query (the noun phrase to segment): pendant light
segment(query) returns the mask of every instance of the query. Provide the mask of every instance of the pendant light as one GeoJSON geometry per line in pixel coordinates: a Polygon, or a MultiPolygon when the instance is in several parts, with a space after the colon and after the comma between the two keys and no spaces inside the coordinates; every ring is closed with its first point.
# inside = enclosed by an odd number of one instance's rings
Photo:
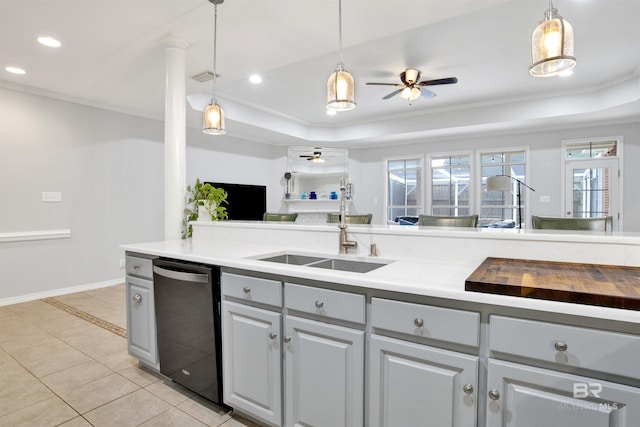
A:
{"type": "Polygon", "coordinates": [[[569,72],[576,66],[576,60],[574,56],[574,36],[572,26],[557,13],[557,9],[553,7],[552,0],[549,0],[549,8],[545,13],[545,19],[541,21],[532,33],[531,46],[531,65],[529,71],[532,76],[537,77],[547,77],[569,72]]]}
{"type": "Polygon", "coordinates": [[[225,126],[225,118],[224,111],[217,102],[216,97],[216,85],[217,73],[216,69],[217,27],[217,8],[218,4],[222,4],[225,0],[209,0],[214,6],[214,32],[213,67],[213,97],[210,104],[205,109],[203,115],[203,131],[205,134],[216,135],[221,135],[226,133],[225,126]]]}
{"type": "Polygon", "coordinates": [[[336,69],[331,75],[328,80],[327,87],[327,109],[337,111],[347,111],[355,108],[354,91],[354,80],[350,73],[345,70],[342,61],[342,15],[341,0],[339,0],[339,41],[340,45],[339,62],[336,69]]]}

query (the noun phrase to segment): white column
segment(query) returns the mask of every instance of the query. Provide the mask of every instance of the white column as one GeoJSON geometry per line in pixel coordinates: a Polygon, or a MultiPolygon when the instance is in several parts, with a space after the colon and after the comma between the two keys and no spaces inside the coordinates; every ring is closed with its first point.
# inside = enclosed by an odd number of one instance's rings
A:
{"type": "Polygon", "coordinates": [[[166,70],[165,100],[164,173],[164,240],[180,239],[185,202],[186,172],[186,53],[188,43],[170,35],[165,38],[166,70]]]}

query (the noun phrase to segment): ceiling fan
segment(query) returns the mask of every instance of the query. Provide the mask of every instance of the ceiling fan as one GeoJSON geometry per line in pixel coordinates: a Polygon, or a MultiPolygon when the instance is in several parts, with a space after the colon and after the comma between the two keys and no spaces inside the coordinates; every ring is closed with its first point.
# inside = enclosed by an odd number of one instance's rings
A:
{"type": "Polygon", "coordinates": [[[305,159],[309,161],[313,161],[315,163],[322,163],[325,161],[323,157],[322,153],[319,148],[315,148],[312,154],[308,155],[301,155],[298,157],[303,158],[307,158],[305,159]]]}
{"type": "Polygon", "coordinates": [[[458,81],[456,77],[452,77],[439,79],[419,81],[421,74],[419,70],[412,68],[406,68],[400,75],[401,83],[365,83],[368,85],[386,85],[400,87],[400,88],[383,97],[382,99],[388,99],[396,95],[401,94],[401,97],[410,101],[414,100],[422,96],[429,98],[433,98],[437,94],[424,87],[427,86],[449,84],[454,84],[458,81]]]}

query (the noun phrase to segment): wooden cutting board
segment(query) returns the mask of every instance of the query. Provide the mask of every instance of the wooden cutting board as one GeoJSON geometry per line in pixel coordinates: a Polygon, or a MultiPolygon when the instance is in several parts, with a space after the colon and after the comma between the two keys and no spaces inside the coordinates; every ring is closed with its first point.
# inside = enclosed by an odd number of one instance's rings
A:
{"type": "Polygon", "coordinates": [[[593,305],[634,310],[640,310],[640,267],[633,267],[527,260],[489,257],[465,280],[465,290],[505,295],[593,305]]]}

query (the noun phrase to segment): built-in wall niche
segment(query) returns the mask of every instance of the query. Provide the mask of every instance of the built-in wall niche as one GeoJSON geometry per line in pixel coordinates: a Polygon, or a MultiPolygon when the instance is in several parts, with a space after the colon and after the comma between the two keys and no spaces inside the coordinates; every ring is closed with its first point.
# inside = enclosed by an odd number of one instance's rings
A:
{"type": "Polygon", "coordinates": [[[340,189],[340,182],[343,177],[348,183],[348,150],[343,148],[301,147],[288,147],[288,174],[285,174],[285,183],[284,200],[288,203],[290,211],[323,212],[335,212],[339,209],[340,189]]]}

